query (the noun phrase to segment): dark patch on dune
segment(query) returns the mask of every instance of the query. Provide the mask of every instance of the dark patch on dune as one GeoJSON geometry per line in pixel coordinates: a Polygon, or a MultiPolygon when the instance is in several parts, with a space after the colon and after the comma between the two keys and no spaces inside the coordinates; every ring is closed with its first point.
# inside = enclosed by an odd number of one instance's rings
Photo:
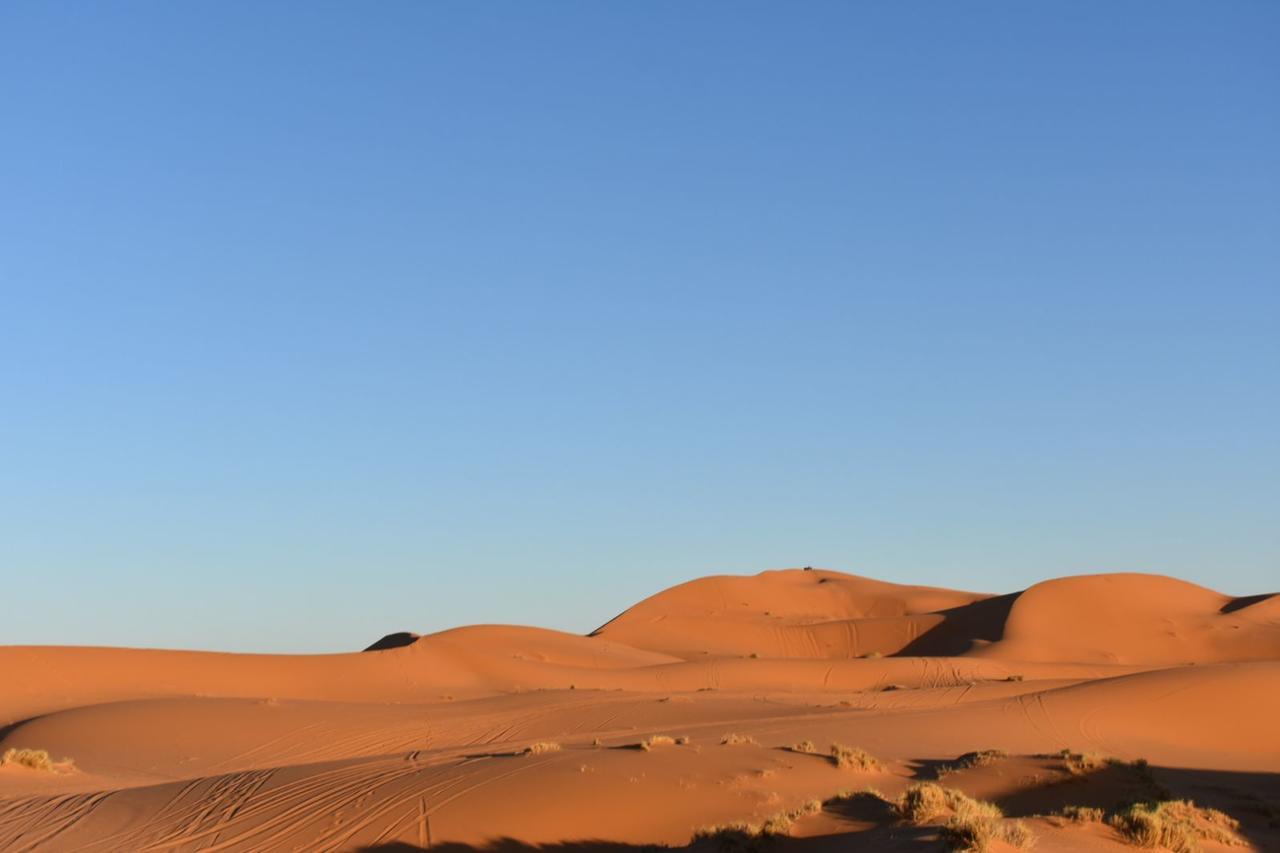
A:
{"type": "Polygon", "coordinates": [[[1222,614],[1228,614],[1263,602],[1274,597],[1277,593],[1269,593],[1236,598],[1224,605],[1219,612],[1222,614]]]}
{"type": "Polygon", "coordinates": [[[418,640],[420,635],[409,632],[396,632],[385,636],[363,650],[365,652],[386,650],[391,649],[398,648],[410,645],[418,640]]]}
{"type": "Polygon", "coordinates": [[[954,656],[961,655],[971,650],[975,641],[995,642],[1003,638],[1004,628],[1011,609],[1021,592],[1017,592],[984,599],[938,612],[945,620],[929,630],[895,653],[896,656],[954,656]]]}

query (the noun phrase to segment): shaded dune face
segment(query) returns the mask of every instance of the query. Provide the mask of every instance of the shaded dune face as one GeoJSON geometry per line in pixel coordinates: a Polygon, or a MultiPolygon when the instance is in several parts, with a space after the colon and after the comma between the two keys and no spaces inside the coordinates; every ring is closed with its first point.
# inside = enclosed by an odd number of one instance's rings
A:
{"type": "Polygon", "coordinates": [[[1008,614],[1002,639],[979,652],[1008,659],[1051,661],[1067,660],[1143,664],[1172,664],[1275,659],[1280,656],[1280,609],[1274,597],[1258,595],[1238,600],[1196,585],[1167,577],[1137,574],[1114,574],[1057,579],[1035,585],[1019,595],[1008,614]]]}
{"type": "Polygon", "coordinates": [[[982,656],[1009,660],[1143,664],[1264,660],[1280,656],[1280,599],[1267,595],[1235,599],[1183,581],[1155,575],[1119,574],[1074,577],[1042,582],[1022,592],[996,596],[893,584],[825,571],[781,571],[749,577],[706,577],[657,594],[615,618],[592,634],[692,660],[708,655],[753,655],[773,657],[854,658],[866,655],[982,656]]]}
{"type": "Polygon", "coordinates": [[[1043,839],[1042,849],[1132,849],[1112,825],[1036,816],[1070,807],[1116,810],[1134,799],[1193,799],[1241,820],[1236,841],[1254,849],[1280,849],[1280,603],[1272,593],[1235,598],[1164,576],[1119,574],[1061,578],[1000,595],[896,584],[821,569],[695,579],[645,599],[586,636],[522,626],[476,625],[429,634],[391,633],[360,653],[300,656],[59,647],[0,647],[0,750],[47,750],[53,769],[0,764],[0,850],[452,850],[624,849],[653,843],[684,846],[699,828],[717,824],[784,825],[798,851],[936,849],[946,813],[918,825],[902,819],[890,803],[915,782],[936,781],[997,804],[1043,839]],[[864,766],[842,766],[832,755],[835,748],[874,759],[864,766]],[[836,794],[871,786],[884,796],[849,800],[836,794]],[[958,757],[980,752],[988,757],[970,767],[958,757]]]}

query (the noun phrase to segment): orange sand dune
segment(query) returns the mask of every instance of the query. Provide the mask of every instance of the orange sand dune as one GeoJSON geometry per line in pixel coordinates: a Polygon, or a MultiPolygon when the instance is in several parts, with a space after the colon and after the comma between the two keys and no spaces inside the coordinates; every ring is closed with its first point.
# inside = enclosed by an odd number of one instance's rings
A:
{"type": "Polygon", "coordinates": [[[1204,849],[1280,849],[1280,597],[1234,598],[1163,576],[1109,575],[1063,578],[999,596],[893,584],[827,571],[789,570],[695,580],[647,598],[586,637],[532,628],[480,625],[422,636],[393,634],[372,651],[310,656],[252,655],[70,647],[0,647],[0,749],[42,749],[73,762],[42,769],[12,760],[0,767],[0,850],[399,850],[454,845],[579,843],[687,845],[699,827],[740,820],[759,823],[815,800],[823,803],[789,821],[791,844],[807,850],[939,850],[944,814],[914,825],[887,804],[913,783],[935,779],[1000,805],[1039,838],[1038,850],[1126,849],[1116,827],[1040,816],[1072,804],[1117,812],[1132,799],[1190,798],[1239,819],[1234,848],[1203,840],[1204,849]],[[826,753],[832,742],[862,747],[880,761],[873,769],[840,768],[826,753]],[[1007,754],[947,775],[945,765],[964,753],[995,748],[1007,754]],[[884,798],[838,799],[837,792],[874,785],[884,798]],[[1055,754],[1063,749],[1099,755],[1082,768],[1055,754]],[[523,754],[540,741],[559,748],[523,754]],[[670,736],[644,749],[639,744],[653,735],[670,736]]]}

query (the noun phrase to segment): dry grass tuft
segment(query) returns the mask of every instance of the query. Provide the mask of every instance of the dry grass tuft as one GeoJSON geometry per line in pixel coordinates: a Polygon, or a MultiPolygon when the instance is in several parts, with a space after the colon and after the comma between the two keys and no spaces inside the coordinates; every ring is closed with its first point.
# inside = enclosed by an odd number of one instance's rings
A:
{"type": "Polygon", "coordinates": [[[1064,749],[1051,757],[1061,758],[1070,775],[1081,776],[1103,768],[1115,762],[1110,758],[1099,753],[1079,753],[1073,752],[1069,749],[1064,749]]]}
{"type": "Polygon", "coordinates": [[[739,745],[759,745],[755,738],[749,735],[743,735],[736,733],[727,733],[721,737],[720,745],[728,745],[732,746],[739,745]]]}
{"type": "Polygon", "coordinates": [[[29,769],[49,772],[53,772],[55,768],[48,752],[44,750],[9,748],[0,759],[0,766],[21,766],[29,769]]]}
{"type": "Polygon", "coordinates": [[[971,798],[959,791],[931,783],[918,783],[909,787],[898,801],[897,810],[902,818],[916,824],[923,824],[946,816],[947,820],[943,827],[943,835],[953,850],[975,851],[981,853],[989,849],[992,842],[998,840],[1020,848],[1030,847],[1034,842],[1034,836],[1022,822],[1005,820],[1002,812],[996,805],[971,798]]]}
{"type": "Polygon", "coordinates": [[[1009,821],[977,815],[953,815],[943,827],[942,834],[952,850],[986,853],[994,841],[998,840],[1018,848],[1029,848],[1035,844],[1035,836],[1022,821],[1009,821]]]}
{"type": "Polygon", "coordinates": [[[1066,805],[1052,816],[1062,817],[1075,823],[1087,823],[1102,822],[1105,817],[1105,812],[1102,808],[1074,805],[1066,805]]]}
{"type": "Polygon", "coordinates": [[[896,808],[902,819],[918,824],[924,823],[934,818],[945,814],[949,809],[948,789],[934,783],[918,783],[912,785],[902,794],[897,803],[896,808]]]}
{"type": "Polygon", "coordinates": [[[992,804],[972,799],[959,790],[944,787],[932,782],[912,784],[900,797],[896,808],[901,818],[916,824],[923,824],[951,813],[964,816],[978,816],[1000,819],[1003,815],[999,808],[992,804]]]}
{"type": "Polygon", "coordinates": [[[806,739],[792,746],[791,751],[808,754],[813,754],[817,752],[817,748],[814,742],[811,740],[806,739]]]}
{"type": "Polygon", "coordinates": [[[941,779],[947,775],[962,770],[989,765],[1009,756],[1006,752],[996,749],[991,749],[966,753],[958,757],[955,761],[937,768],[937,778],[941,779]]]}
{"type": "Polygon", "coordinates": [[[756,841],[761,837],[762,829],[760,825],[743,822],[733,822],[701,827],[694,832],[691,839],[692,843],[707,841],[714,841],[719,848],[728,850],[739,849],[755,849],[756,841]]]}
{"type": "Polygon", "coordinates": [[[548,741],[541,741],[532,744],[525,748],[521,753],[525,755],[537,755],[560,751],[562,747],[559,743],[548,741]]]}
{"type": "Polygon", "coordinates": [[[868,798],[888,802],[880,790],[874,787],[869,786],[859,791],[853,791],[849,789],[841,789],[831,801],[852,801],[861,798],[868,798]]]}
{"type": "Polygon", "coordinates": [[[689,743],[689,738],[684,736],[679,737],[675,737],[667,735],[654,735],[641,741],[639,745],[640,749],[647,751],[659,746],[664,746],[683,745],[689,743]]]}
{"type": "Polygon", "coordinates": [[[752,849],[757,841],[789,835],[796,821],[806,816],[820,812],[823,807],[822,801],[814,799],[806,802],[800,807],[778,813],[767,818],[761,823],[735,822],[701,828],[694,833],[691,841],[715,840],[723,847],[732,848],[736,847],[752,849]]]}
{"type": "Polygon", "coordinates": [[[1235,834],[1239,827],[1239,822],[1219,810],[1199,807],[1189,800],[1165,800],[1165,801],[1137,803],[1112,816],[1109,822],[1132,844],[1142,847],[1163,847],[1175,853],[1196,853],[1201,849],[1199,840],[1208,840],[1227,845],[1244,845],[1243,841],[1235,834]]]}
{"type": "Polygon", "coordinates": [[[881,762],[862,749],[855,747],[850,747],[836,743],[831,746],[830,754],[837,767],[865,771],[876,771],[882,769],[881,762]]]}

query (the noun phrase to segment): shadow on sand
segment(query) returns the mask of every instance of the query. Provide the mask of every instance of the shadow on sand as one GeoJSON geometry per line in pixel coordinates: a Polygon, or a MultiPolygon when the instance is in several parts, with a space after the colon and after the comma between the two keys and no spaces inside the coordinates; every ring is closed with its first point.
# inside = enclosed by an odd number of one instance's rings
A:
{"type": "MultiPolygon", "coordinates": [[[[1009,818],[1051,813],[1067,805],[1095,806],[1108,811],[1139,799],[1191,799],[1199,805],[1219,809],[1240,821],[1239,835],[1259,850],[1280,850],[1280,773],[1236,772],[1160,767],[1138,772],[1130,765],[1109,765],[1080,776],[1033,786],[995,800],[1009,818]]],[[[756,850],[783,853],[826,853],[830,851],[943,851],[948,848],[939,838],[937,826],[918,827],[900,823],[889,804],[872,796],[829,801],[825,811],[851,825],[853,829],[819,837],[799,838],[705,840],[682,846],[642,845],[592,840],[534,844],[503,837],[478,845],[447,842],[425,846],[396,842],[359,848],[367,853],[407,853],[428,850],[438,853],[640,853],[644,851],[684,850],[705,853],[722,850],[756,850]]],[[[940,760],[922,762],[916,779],[927,779],[936,775],[936,767],[947,763],[940,760]]]]}

